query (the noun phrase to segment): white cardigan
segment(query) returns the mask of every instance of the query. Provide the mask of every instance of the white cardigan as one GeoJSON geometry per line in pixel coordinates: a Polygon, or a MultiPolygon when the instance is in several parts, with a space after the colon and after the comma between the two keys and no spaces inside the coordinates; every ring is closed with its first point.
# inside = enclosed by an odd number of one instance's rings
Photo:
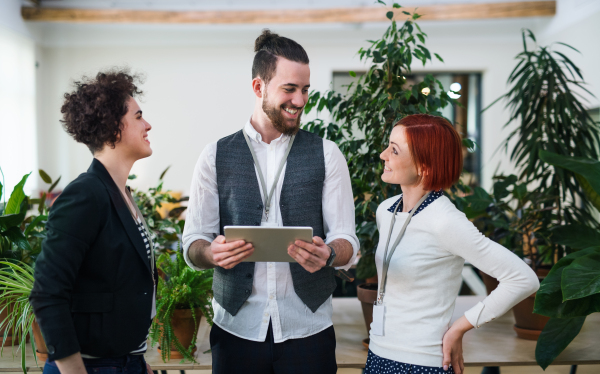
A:
{"type": "MultiPolygon", "coordinates": [[[[447,197],[441,196],[413,217],[393,256],[389,267],[385,298],[384,336],[371,335],[369,348],[380,357],[415,365],[441,367],[443,359],[442,348],[442,339],[449,326],[462,280],[461,274],[465,259],[484,272],[499,280],[500,284],[494,292],[464,314],[473,326],[478,327],[504,314],[520,301],[537,291],[539,284],[537,276],[527,264],[509,250],[485,237],[447,197]]],[[[376,264],[380,282],[383,257],[392,214],[388,210],[401,196],[396,196],[383,202],[377,209],[377,222],[380,238],[376,254],[376,264]]],[[[393,244],[409,213],[398,212],[391,240],[393,244]]]]}

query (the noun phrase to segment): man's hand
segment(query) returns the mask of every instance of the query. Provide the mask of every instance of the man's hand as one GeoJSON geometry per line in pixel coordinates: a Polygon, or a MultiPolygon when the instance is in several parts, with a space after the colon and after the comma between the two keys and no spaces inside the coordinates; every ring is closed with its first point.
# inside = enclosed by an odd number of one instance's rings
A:
{"type": "Polygon", "coordinates": [[[444,335],[442,347],[443,351],[443,367],[446,372],[451,364],[456,374],[462,374],[464,371],[464,362],[462,346],[462,340],[465,333],[474,327],[468,322],[465,316],[463,316],[457,320],[444,335]]]}
{"type": "Polygon", "coordinates": [[[295,243],[288,247],[288,254],[298,262],[303,268],[311,273],[315,272],[326,266],[326,263],[331,254],[331,250],[320,237],[314,235],[312,244],[301,240],[296,240],[295,243]]]}
{"type": "Polygon", "coordinates": [[[204,269],[212,268],[219,266],[229,270],[251,255],[254,251],[253,245],[242,240],[228,243],[227,244],[224,236],[220,235],[210,242],[200,239],[191,244],[188,253],[189,258],[194,265],[204,269]]]}
{"type": "Polygon", "coordinates": [[[252,243],[247,243],[243,240],[226,243],[225,236],[219,235],[213,241],[210,246],[209,251],[212,257],[211,261],[214,266],[219,266],[226,269],[231,269],[248,257],[255,251],[252,243]]]}

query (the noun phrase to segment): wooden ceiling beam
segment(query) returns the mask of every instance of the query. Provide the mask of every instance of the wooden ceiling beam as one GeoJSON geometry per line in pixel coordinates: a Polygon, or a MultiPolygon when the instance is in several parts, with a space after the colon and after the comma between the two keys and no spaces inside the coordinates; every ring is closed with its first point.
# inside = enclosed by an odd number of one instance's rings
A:
{"type": "MultiPolygon", "coordinates": [[[[386,21],[385,9],[381,7],[369,7],[325,9],[229,11],[163,11],[108,9],[75,9],[22,7],[23,20],[33,21],[79,23],[145,23],[168,24],[291,24],[314,23],[357,23],[386,21]]],[[[453,4],[443,4],[417,7],[422,20],[456,20],[525,17],[552,16],[556,14],[556,1],[522,1],[520,2],[453,4]]],[[[396,19],[405,19],[402,10],[413,12],[415,7],[407,6],[400,9],[393,9],[396,19]]]]}

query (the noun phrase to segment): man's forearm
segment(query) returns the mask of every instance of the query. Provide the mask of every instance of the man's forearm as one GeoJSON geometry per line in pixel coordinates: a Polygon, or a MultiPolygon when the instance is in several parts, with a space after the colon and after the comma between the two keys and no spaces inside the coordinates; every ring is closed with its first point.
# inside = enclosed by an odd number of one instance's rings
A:
{"type": "Polygon", "coordinates": [[[188,252],[188,256],[192,263],[199,268],[208,269],[215,267],[210,250],[211,243],[202,239],[200,239],[193,242],[190,246],[188,252]]]}
{"type": "Polygon", "coordinates": [[[354,253],[353,248],[351,244],[348,240],[342,239],[335,239],[329,244],[335,251],[336,257],[332,265],[334,267],[339,267],[347,265],[354,253]]]}

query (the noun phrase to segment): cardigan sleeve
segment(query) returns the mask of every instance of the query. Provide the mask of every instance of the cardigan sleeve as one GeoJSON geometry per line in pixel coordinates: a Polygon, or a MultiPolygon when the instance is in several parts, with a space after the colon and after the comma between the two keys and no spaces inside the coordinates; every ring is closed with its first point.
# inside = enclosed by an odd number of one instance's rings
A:
{"type": "Polygon", "coordinates": [[[64,358],[80,351],[79,345],[70,310],[70,303],[75,281],[85,255],[99,233],[102,219],[99,215],[99,206],[96,189],[101,182],[93,177],[80,177],[68,185],[52,206],[47,223],[47,236],[42,245],[42,250],[36,262],[34,274],[34,285],[29,299],[48,348],[49,357],[52,361],[64,358]]]}
{"type": "Polygon", "coordinates": [[[499,286],[481,302],[465,312],[465,317],[476,328],[492,320],[501,316],[519,302],[537,291],[539,287],[539,280],[533,270],[521,259],[506,248],[484,236],[464,214],[453,206],[444,212],[440,212],[444,217],[439,233],[443,247],[450,252],[466,260],[485,273],[499,280],[499,286]]]}

